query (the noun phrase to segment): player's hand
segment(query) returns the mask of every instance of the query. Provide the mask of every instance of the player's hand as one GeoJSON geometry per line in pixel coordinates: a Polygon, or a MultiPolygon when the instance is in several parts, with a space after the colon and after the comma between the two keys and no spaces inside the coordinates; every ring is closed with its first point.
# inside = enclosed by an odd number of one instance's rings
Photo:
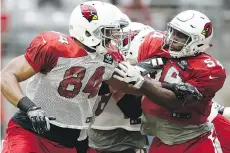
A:
{"type": "Polygon", "coordinates": [[[42,134],[45,133],[45,132],[50,130],[50,125],[49,120],[53,120],[57,119],[52,117],[48,118],[45,114],[45,112],[40,108],[42,107],[33,106],[35,107],[32,107],[28,110],[27,115],[32,122],[32,124],[34,131],[38,133],[38,134],[42,134]]]}
{"type": "Polygon", "coordinates": [[[136,67],[141,71],[141,75],[144,76],[148,74],[149,74],[153,73],[162,68],[162,67],[167,61],[167,59],[159,57],[153,57],[148,59],[147,59],[137,64],[136,67]]]}
{"type": "Polygon", "coordinates": [[[144,79],[141,75],[140,69],[139,71],[137,68],[138,67],[133,66],[128,62],[121,62],[115,70],[116,73],[113,76],[115,79],[134,85],[132,86],[138,89],[141,87],[144,81],[144,79]]]}
{"type": "Polygon", "coordinates": [[[197,89],[197,88],[188,83],[182,83],[180,84],[174,84],[174,93],[178,96],[176,97],[180,98],[182,97],[186,99],[187,97],[191,96],[194,98],[192,99],[198,100],[198,101],[202,99],[202,95],[197,89]]]}

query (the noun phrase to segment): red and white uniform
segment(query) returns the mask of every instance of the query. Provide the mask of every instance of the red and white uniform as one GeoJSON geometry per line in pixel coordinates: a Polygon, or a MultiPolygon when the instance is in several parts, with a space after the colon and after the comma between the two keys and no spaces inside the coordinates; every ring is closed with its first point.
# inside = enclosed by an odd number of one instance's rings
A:
{"type": "Polygon", "coordinates": [[[100,96],[98,96],[98,106],[95,112],[95,116],[94,122],[91,127],[91,128],[101,130],[111,130],[119,128],[121,128],[125,129],[129,131],[140,131],[140,121],[139,123],[137,118],[136,120],[125,117],[125,116],[121,110],[117,105],[116,103],[124,96],[124,93],[118,92],[114,92],[116,93],[111,93],[106,95],[100,96]]]}
{"type": "MultiPolygon", "coordinates": [[[[122,98],[125,94],[118,91],[104,95],[98,97],[98,107],[96,108],[94,121],[91,127],[88,131],[88,136],[89,146],[97,150],[108,152],[114,152],[123,151],[130,148],[137,149],[143,148],[147,146],[146,136],[143,136],[140,131],[141,122],[141,118],[132,119],[125,116],[121,109],[115,104],[124,100],[122,98]]],[[[130,98],[129,96],[125,98],[126,102],[131,102],[135,99],[131,96],[130,98]]],[[[137,110],[133,107],[139,107],[137,106],[131,107],[128,108],[135,111],[137,110]]]]}
{"type": "MultiPolygon", "coordinates": [[[[110,79],[117,64],[115,59],[120,56],[114,55],[117,53],[108,53],[104,55],[99,55],[95,53],[89,54],[83,49],[70,37],[57,32],[44,32],[33,39],[24,56],[29,63],[37,73],[29,79],[26,89],[26,94],[36,105],[41,107],[45,112],[47,116],[52,116],[56,118],[55,122],[50,120],[52,129],[45,134],[44,137],[32,132],[28,129],[23,127],[15,120],[16,118],[11,119],[6,130],[7,135],[3,142],[3,152],[19,153],[34,152],[39,153],[43,152],[52,153],[72,153],[77,152],[75,148],[78,140],[82,140],[87,137],[86,130],[81,130],[88,128],[93,116],[93,110],[102,81],[110,79]],[[64,138],[61,138],[66,131],[67,142],[63,142],[64,138]],[[59,132],[56,138],[53,134],[55,130],[59,132]]],[[[21,119],[17,119],[18,122],[21,119]]]]}
{"type": "Polygon", "coordinates": [[[1,153],[77,153],[75,148],[71,147],[73,148],[66,147],[57,142],[52,141],[40,136],[33,133],[23,128],[12,120],[8,123],[8,129],[7,127],[6,132],[7,136],[2,141],[2,149],[1,153]]]}
{"type": "MultiPolygon", "coordinates": [[[[212,122],[214,126],[215,130],[213,132],[213,136],[211,137],[216,137],[218,138],[213,140],[215,144],[221,144],[215,148],[219,149],[218,150],[222,150],[223,153],[230,153],[230,121],[226,118],[223,116],[219,114],[216,114],[218,115],[214,118],[212,122]]],[[[218,151],[220,152],[222,151],[218,151]]]]}
{"type": "Polygon", "coordinates": [[[88,53],[77,44],[71,37],[55,32],[43,32],[33,40],[26,52],[25,57],[29,63],[38,73],[31,78],[28,83],[26,89],[26,94],[32,101],[45,110],[47,116],[57,117],[55,121],[51,121],[51,123],[60,127],[68,128],[81,129],[87,128],[93,115],[92,111],[97,97],[98,91],[102,81],[110,79],[113,73],[114,68],[116,64],[115,60],[113,60],[113,56],[108,53],[106,57],[88,53]]]}
{"type": "MultiPolygon", "coordinates": [[[[152,102],[146,97],[144,97],[142,104],[143,113],[141,130],[143,134],[152,135],[157,137],[153,141],[150,153],[165,152],[171,151],[172,152],[183,152],[186,150],[188,152],[197,152],[194,150],[202,147],[200,145],[189,148],[193,144],[196,142],[202,143],[204,139],[203,144],[209,148],[210,153],[214,152],[214,142],[212,141],[215,137],[214,135],[210,135],[214,128],[212,123],[208,122],[208,117],[210,113],[212,104],[212,99],[217,91],[221,89],[224,83],[226,76],[225,71],[220,63],[213,57],[205,53],[192,57],[176,59],[171,58],[167,50],[162,50],[164,32],[152,32],[140,47],[138,60],[139,62],[154,56],[158,56],[168,58],[168,62],[164,65],[162,70],[157,75],[160,82],[177,83],[183,82],[185,83],[189,83],[197,88],[203,94],[203,100],[194,104],[187,104],[179,109],[172,112],[168,111],[167,109],[152,102]]],[[[200,149],[199,152],[207,152],[208,149],[204,150],[200,149]]]]}

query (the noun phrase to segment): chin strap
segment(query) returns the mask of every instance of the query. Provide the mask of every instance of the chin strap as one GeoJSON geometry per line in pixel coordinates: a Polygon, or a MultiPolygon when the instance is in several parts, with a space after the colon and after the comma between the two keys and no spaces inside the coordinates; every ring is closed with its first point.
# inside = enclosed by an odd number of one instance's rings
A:
{"type": "Polygon", "coordinates": [[[107,49],[105,47],[104,48],[100,42],[100,45],[96,46],[96,51],[98,54],[102,54],[103,55],[107,53],[107,49]]]}

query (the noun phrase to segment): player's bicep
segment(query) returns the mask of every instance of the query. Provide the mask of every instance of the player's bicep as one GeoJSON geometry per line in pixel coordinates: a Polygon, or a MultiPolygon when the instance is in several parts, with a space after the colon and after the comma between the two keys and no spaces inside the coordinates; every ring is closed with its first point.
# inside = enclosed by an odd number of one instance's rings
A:
{"type": "Polygon", "coordinates": [[[10,74],[15,75],[15,76],[19,82],[23,81],[29,78],[35,74],[36,74],[36,72],[33,68],[27,61],[23,55],[20,56],[13,59],[3,68],[2,72],[3,76],[5,72],[5,74],[10,74]]]}

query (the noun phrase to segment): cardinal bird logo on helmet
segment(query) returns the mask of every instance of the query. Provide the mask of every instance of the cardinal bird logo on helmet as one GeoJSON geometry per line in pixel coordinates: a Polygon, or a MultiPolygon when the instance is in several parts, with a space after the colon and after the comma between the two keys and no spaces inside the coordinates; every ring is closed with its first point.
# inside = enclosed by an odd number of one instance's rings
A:
{"type": "Polygon", "coordinates": [[[204,28],[201,33],[201,34],[205,36],[205,38],[209,37],[212,33],[212,24],[213,23],[209,22],[205,24],[204,28]]]}
{"type": "Polygon", "coordinates": [[[98,17],[96,9],[92,6],[90,5],[83,4],[79,7],[81,8],[81,12],[83,16],[84,17],[90,22],[93,20],[98,20],[98,17]]]}

